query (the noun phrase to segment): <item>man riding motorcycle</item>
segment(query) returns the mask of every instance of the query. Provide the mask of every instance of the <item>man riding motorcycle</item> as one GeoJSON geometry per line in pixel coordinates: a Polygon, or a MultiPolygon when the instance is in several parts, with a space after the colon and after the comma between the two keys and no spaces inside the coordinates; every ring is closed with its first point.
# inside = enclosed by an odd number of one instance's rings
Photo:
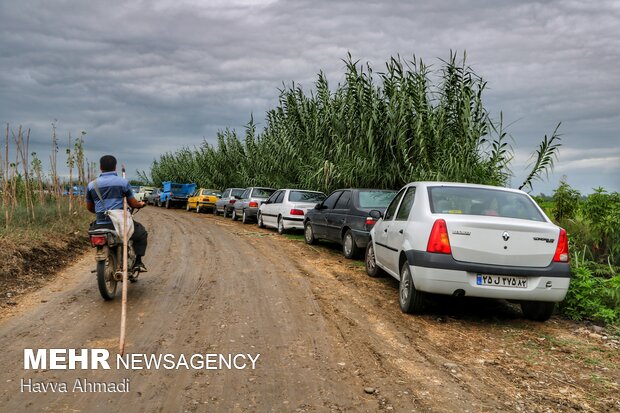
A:
{"type": "MultiPolygon", "coordinates": [[[[99,177],[88,184],[86,195],[86,206],[89,211],[96,214],[96,220],[90,224],[90,230],[105,228],[114,230],[115,229],[111,219],[104,213],[109,210],[123,209],[123,198],[126,197],[129,206],[135,209],[143,208],[146,204],[135,199],[133,192],[129,183],[126,179],[119,177],[116,172],[117,161],[115,157],[110,155],[103,155],[100,160],[100,167],[101,173],[99,177]]],[[[136,260],[132,270],[143,272],[147,270],[141,259],[146,254],[148,234],[143,225],[134,220],[134,231],[131,237],[136,255],[136,260]]]]}

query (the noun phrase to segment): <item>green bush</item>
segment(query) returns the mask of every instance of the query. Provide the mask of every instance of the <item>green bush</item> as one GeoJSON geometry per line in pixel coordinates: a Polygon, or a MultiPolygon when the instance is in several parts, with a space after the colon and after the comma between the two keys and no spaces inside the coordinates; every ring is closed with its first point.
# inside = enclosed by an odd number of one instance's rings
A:
{"type": "Polygon", "coordinates": [[[579,266],[573,267],[571,283],[568,293],[565,299],[560,305],[560,311],[571,319],[578,320],[589,319],[610,324],[620,322],[620,275],[609,278],[595,275],[592,270],[585,266],[579,266]]]}
{"type": "Polygon", "coordinates": [[[574,219],[579,208],[579,204],[581,195],[580,192],[570,187],[566,181],[562,179],[558,188],[554,191],[553,198],[554,205],[553,214],[555,221],[559,222],[574,219]]]}
{"type": "Polygon", "coordinates": [[[600,187],[595,189],[594,193],[588,196],[582,207],[582,216],[589,222],[592,232],[597,236],[592,241],[593,254],[598,257],[598,261],[620,264],[620,193],[607,193],[607,191],[600,187]]]}

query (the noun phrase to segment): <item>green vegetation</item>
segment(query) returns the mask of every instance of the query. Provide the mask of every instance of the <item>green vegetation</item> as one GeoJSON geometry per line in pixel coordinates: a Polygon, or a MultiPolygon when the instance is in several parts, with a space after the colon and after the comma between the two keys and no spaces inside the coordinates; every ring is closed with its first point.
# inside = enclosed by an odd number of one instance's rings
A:
{"type": "Polygon", "coordinates": [[[58,232],[72,231],[78,225],[84,224],[90,216],[84,207],[83,190],[89,177],[95,172],[89,165],[87,174],[83,147],[85,131],[76,140],[69,136],[66,152],[69,175],[68,179],[62,179],[57,172],[59,142],[54,125],[52,125],[52,147],[50,171],[47,177],[42,168],[42,163],[35,152],[29,153],[30,131],[19,128],[15,132],[7,125],[3,157],[0,153],[0,239],[11,238],[16,242],[20,237],[25,238],[58,232]],[[9,162],[10,153],[15,155],[15,162],[9,162]]]}
{"type": "Polygon", "coordinates": [[[562,180],[553,197],[552,215],[558,224],[567,230],[570,242],[573,278],[567,298],[560,304],[560,310],[569,317],[578,320],[586,318],[607,323],[620,323],[620,193],[609,193],[601,188],[596,188],[592,194],[584,197],[562,180]]]}
{"type": "MultiPolygon", "coordinates": [[[[331,90],[323,73],[319,74],[313,91],[308,95],[295,84],[280,91],[279,105],[267,113],[265,128],[259,133],[252,117],[241,139],[233,129],[218,132],[216,147],[205,142],[198,148],[184,148],[174,153],[164,154],[152,164],[149,177],[143,172],[140,179],[159,185],[164,180],[195,182],[200,186],[221,188],[266,185],[277,187],[300,187],[328,192],[338,187],[361,187],[398,188],[413,180],[441,180],[506,185],[511,175],[509,167],[513,154],[502,120],[494,121],[484,106],[482,98],[487,83],[453,54],[436,69],[431,69],[418,59],[407,61],[392,57],[383,73],[375,73],[369,65],[360,65],[348,56],[343,82],[331,90]]],[[[551,168],[560,144],[557,128],[550,137],[545,136],[533,157],[532,169],[522,187],[529,188],[551,168]]]]}

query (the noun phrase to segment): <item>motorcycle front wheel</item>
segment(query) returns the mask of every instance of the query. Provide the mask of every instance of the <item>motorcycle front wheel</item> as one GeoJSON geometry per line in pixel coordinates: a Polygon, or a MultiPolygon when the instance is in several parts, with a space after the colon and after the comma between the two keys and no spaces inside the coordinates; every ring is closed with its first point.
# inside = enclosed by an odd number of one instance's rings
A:
{"type": "Polygon", "coordinates": [[[116,267],[116,262],[111,253],[106,260],[97,262],[97,280],[100,293],[104,300],[113,300],[116,294],[118,282],[115,280],[114,275],[116,267]]]}

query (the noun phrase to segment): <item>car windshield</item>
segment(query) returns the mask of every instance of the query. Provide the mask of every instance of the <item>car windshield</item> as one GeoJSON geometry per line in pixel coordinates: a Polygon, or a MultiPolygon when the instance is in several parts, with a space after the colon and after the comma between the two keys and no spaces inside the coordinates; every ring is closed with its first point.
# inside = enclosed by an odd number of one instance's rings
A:
{"type": "Polygon", "coordinates": [[[431,213],[476,215],[483,216],[495,216],[507,218],[513,218],[544,222],[544,218],[529,197],[520,193],[498,189],[463,187],[441,187],[429,187],[431,213]]]}
{"type": "Polygon", "coordinates": [[[274,189],[260,188],[255,188],[253,189],[251,197],[262,198],[267,198],[272,195],[275,191],[274,189]]]}
{"type": "Polygon", "coordinates": [[[231,196],[240,197],[243,193],[246,190],[244,189],[233,189],[231,195],[231,196]]]}
{"type": "Polygon", "coordinates": [[[359,191],[359,204],[360,208],[370,209],[379,208],[386,208],[395,196],[397,191],[359,191]]]}
{"type": "Polygon", "coordinates": [[[317,192],[301,191],[290,191],[288,199],[291,202],[300,202],[317,203],[322,202],[326,198],[325,194],[317,192]]]}

